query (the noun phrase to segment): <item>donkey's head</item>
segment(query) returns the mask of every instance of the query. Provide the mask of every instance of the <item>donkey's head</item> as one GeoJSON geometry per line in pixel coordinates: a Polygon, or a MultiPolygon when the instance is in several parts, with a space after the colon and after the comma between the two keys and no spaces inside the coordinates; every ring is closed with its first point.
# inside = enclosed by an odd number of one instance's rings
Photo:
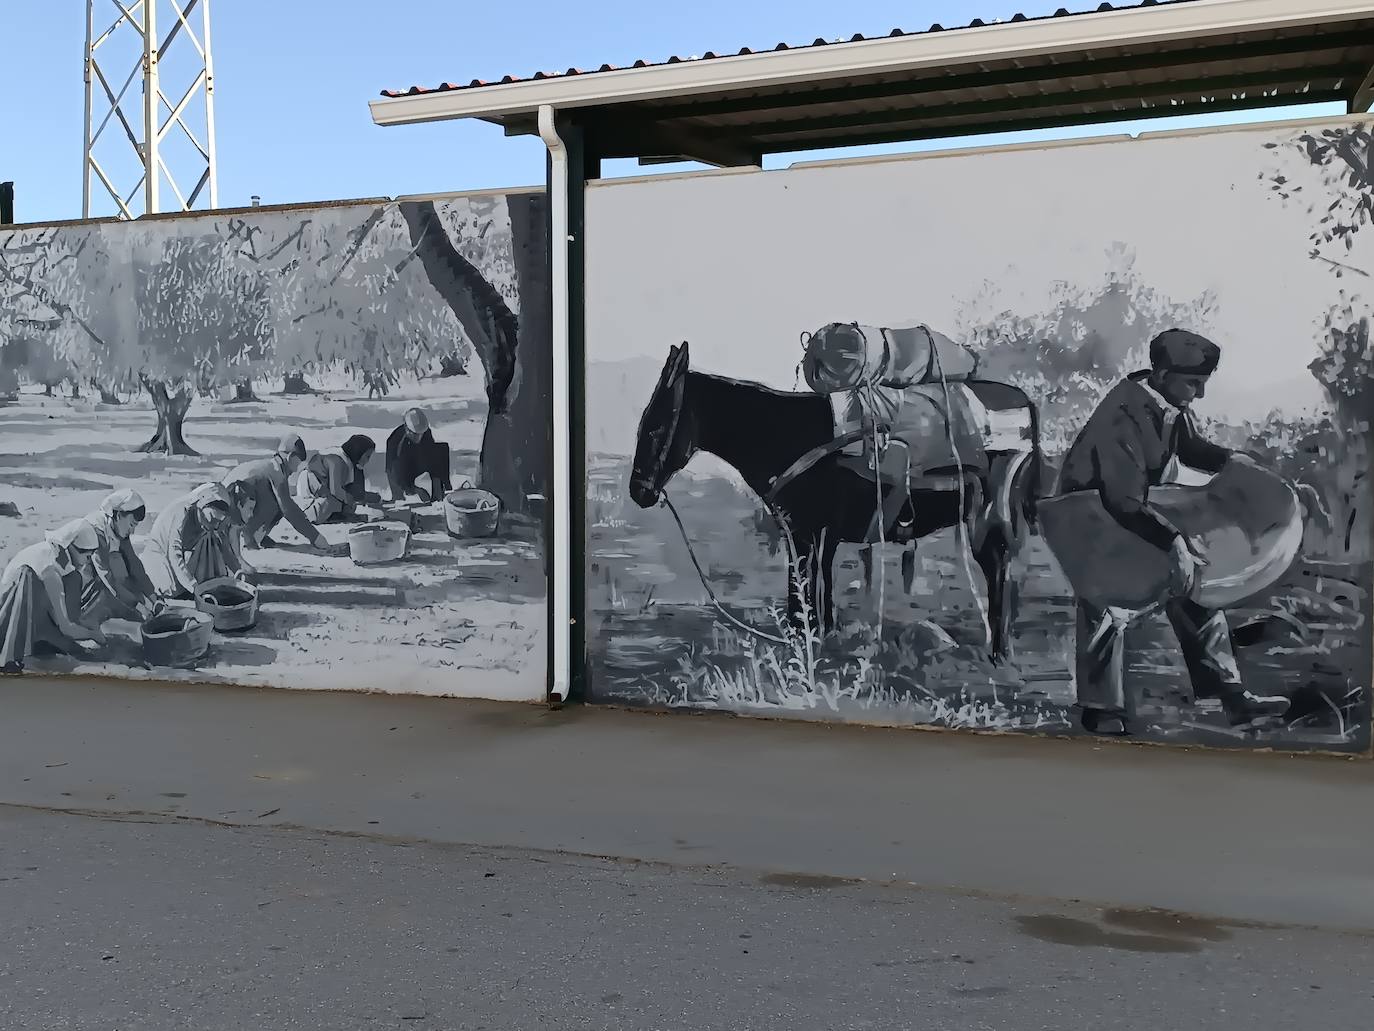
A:
{"type": "Polygon", "coordinates": [[[671,348],[657,384],[644,409],[639,426],[636,450],[629,485],[630,497],[640,508],[648,508],[657,503],[669,479],[687,464],[696,448],[688,433],[683,431],[683,414],[689,357],[688,343],[671,348]]]}

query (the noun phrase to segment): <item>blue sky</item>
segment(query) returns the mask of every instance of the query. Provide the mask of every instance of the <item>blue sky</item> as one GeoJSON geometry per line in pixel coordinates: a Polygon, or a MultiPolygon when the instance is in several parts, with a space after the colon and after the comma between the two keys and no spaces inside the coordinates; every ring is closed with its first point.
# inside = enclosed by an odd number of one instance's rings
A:
{"type": "MultiPolygon", "coordinates": [[[[256,193],[266,204],[538,184],[543,180],[543,146],[533,138],[505,138],[494,125],[457,122],[385,128],[372,125],[366,105],[381,89],[631,61],[826,38],[946,25],[1052,11],[1067,1],[876,0],[843,4],[814,0],[701,0],[680,6],[635,0],[512,0],[490,3],[424,0],[215,0],[213,28],[221,206],[243,205],[256,193]]],[[[85,0],[3,0],[6,25],[0,89],[4,134],[0,139],[0,179],[15,179],[20,222],[80,217],[84,86],[82,80],[85,0]]],[[[1008,142],[1129,130],[1128,125],[1001,137],[1008,142]]],[[[1145,126],[1164,130],[1210,119],[1167,119],[1145,126]]],[[[116,8],[102,0],[98,22],[112,22],[116,8]]],[[[639,172],[634,163],[616,162],[607,174],[639,172]]],[[[819,155],[771,157],[771,167],[819,155]]],[[[1276,111],[1244,115],[1245,120],[1272,120],[1276,111]]],[[[1340,113],[1329,106],[1308,108],[1303,113],[1340,113]]],[[[111,152],[125,146],[111,134],[111,152]]],[[[1073,10],[1097,5],[1081,0],[1073,10]]]]}

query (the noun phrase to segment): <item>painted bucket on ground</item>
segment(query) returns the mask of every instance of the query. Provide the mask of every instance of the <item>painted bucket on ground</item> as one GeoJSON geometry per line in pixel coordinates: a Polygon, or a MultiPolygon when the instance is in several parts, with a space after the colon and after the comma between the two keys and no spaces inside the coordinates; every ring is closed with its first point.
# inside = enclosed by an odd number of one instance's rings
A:
{"type": "Polygon", "coordinates": [[[444,498],[444,512],[448,533],[455,537],[486,537],[495,534],[499,525],[501,506],[500,499],[492,492],[474,487],[466,480],[461,487],[446,494],[444,498]]]}
{"type": "Polygon", "coordinates": [[[215,632],[225,632],[248,629],[256,623],[259,603],[259,592],[256,586],[231,577],[214,578],[197,586],[196,609],[212,617],[215,632]]]}
{"type": "Polygon", "coordinates": [[[143,622],[140,628],[144,657],[151,666],[177,666],[196,661],[208,651],[214,624],[212,616],[197,610],[179,608],[165,610],[143,622]]]}
{"type": "MultiPolygon", "coordinates": [[[[1234,461],[1203,485],[1163,485],[1149,490],[1149,503],[1204,548],[1207,559],[1194,600],[1209,608],[1227,608],[1272,586],[1287,572],[1301,548],[1304,528],[1303,510],[1295,489],[1275,472],[1234,461]]],[[[1043,536],[1078,597],[1098,605],[1134,609],[1146,608],[1166,595],[1170,576],[1170,555],[1121,527],[1104,508],[1097,491],[1084,491],[1041,501],[1038,508],[1043,536]]]]}
{"type": "Polygon", "coordinates": [[[405,524],[390,522],[376,522],[353,528],[348,535],[348,544],[351,558],[354,563],[364,565],[398,561],[406,556],[411,533],[405,524]]]}

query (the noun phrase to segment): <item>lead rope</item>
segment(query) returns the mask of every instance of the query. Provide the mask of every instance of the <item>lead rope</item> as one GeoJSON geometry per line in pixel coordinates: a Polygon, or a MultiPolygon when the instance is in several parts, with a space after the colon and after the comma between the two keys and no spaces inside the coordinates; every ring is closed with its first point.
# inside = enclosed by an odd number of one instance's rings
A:
{"type": "Polygon", "coordinates": [[[755,638],[768,643],[787,647],[789,642],[781,638],[763,632],[743,622],[726,610],[715,594],[697,557],[684,525],[666,490],[662,494],[662,502],[670,513],[679,530],[692,563],[713,607],[731,625],[755,638]]]}
{"type": "Polygon", "coordinates": [[[878,581],[877,639],[880,645],[883,633],[885,610],[885,514],[881,473],[882,455],[879,450],[879,436],[877,422],[877,412],[872,380],[865,382],[865,391],[868,399],[869,413],[872,434],[876,504],[876,516],[879,548],[877,553],[878,581]]]}

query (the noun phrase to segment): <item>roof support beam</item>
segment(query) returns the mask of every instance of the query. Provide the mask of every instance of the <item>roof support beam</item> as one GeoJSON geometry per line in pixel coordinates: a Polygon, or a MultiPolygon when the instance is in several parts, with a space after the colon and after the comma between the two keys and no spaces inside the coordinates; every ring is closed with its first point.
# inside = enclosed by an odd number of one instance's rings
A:
{"type": "Polygon", "coordinates": [[[1351,94],[1347,108],[1348,112],[1354,114],[1367,112],[1374,101],[1374,66],[1371,66],[1361,78],[1359,84],[1351,94]]]}
{"type": "Polygon", "coordinates": [[[1368,31],[1347,31],[1238,44],[1179,49],[1167,52],[1050,63],[1037,63],[1030,66],[955,74],[936,74],[912,81],[794,91],[765,97],[757,96],[681,104],[653,105],[646,109],[661,120],[761,112],[867,100],[898,99],[977,88],[1020,85],[1080,78],[1096,78],[1117,74],[1198,66],[1212,62],[1237,62],[1269,59],[1294,54],[1324,53],[1374,47],[1374,38],[1368,31]]]}
{"type": "MultiPolygon", "coordinates": [[[[1218,100],[1204,104],[1172,105],[1166,104],[1114,113],[1099,111],[1076,114],[1053,114],[1042,117],[1001,119],[916,129],[897,128],[852,135],[819,137],[800,129],[794,134],[797,138],[789,140],[778,138],[760,141],[765,154],[786,153],[792,151],[951,139],[974,136],[1112,123],[1116,121],[1138,121],[1203,113],[1232,112],[1284,106],[1285,99],[1272,96],[1253,96],[1244,98],[1218,100]]],[[[1313,104],[1346,101],[1349,95],[1346,89],[1307,93],[1286,99],[1291,104],[1313,104]]]]}
{"type": "Polygon", "coordinates": [[[763,155],[756,145],[726,138],[714,138],[692,129],[637,122],[628,123],[612,118],[590,122],[587,126],[590,149],[603,159],[645,157],[695,161],[718,167],[748,167],[761,165],[763,155]]]}
{"type": "Polygon", "coordinates": [[[1121,114],[1132,118],[1137,107],[1153,103],[1169,104],[1171,100],[1195,101],[1203,97],[1229,98],[1249,90],[1280,91],[1289,88],[1300,89],[1309,83],[1335,81],[1342,84],[1357,80],[1365,68],[1348,64],[1343,66],[1282,71],[1265,71],[1237,76],[1208,78],[1077,91],[1057,99],[1038,95],[1001,100],[978,100],[953,104],[933,104],[888,111],[798,119],[795,129],[780,121],[752,133],[762,138],[793,133],[799,130],[820,131],[850,127],[859,122],[866,126],[891,125],[968,117],[997,116],[1041,110],[1054,106],[1066,107],[1118,103],[1130,106],[1121,114]]]}

